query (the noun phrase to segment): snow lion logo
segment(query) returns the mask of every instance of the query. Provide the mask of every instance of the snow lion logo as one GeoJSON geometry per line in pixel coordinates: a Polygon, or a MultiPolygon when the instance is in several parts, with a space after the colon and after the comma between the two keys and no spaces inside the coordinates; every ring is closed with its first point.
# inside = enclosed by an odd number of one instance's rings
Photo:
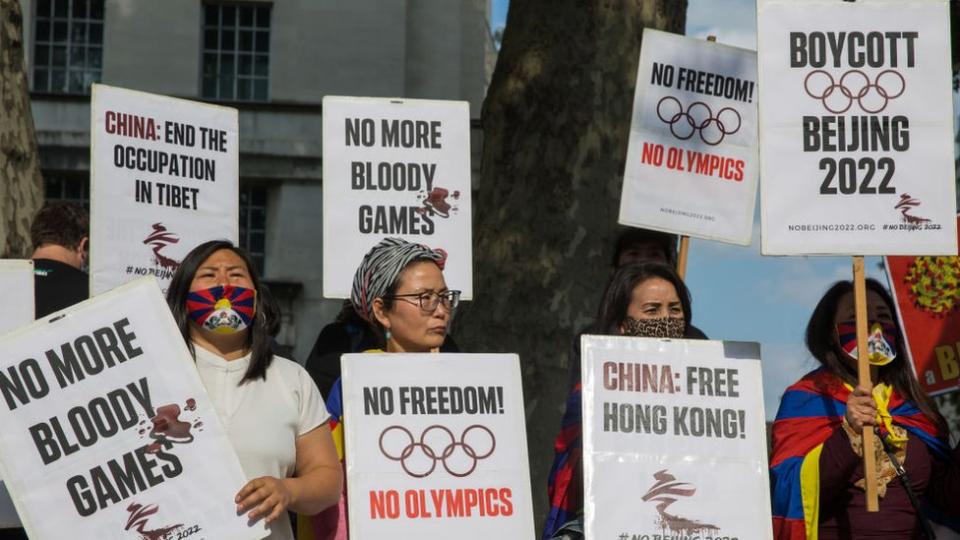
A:
{"type": "Polygon", "coordinates": [[[696,489],[692,484],[684,482],[678,482],[674,476],[665,469],[657,472],[653,475],[656,482],[641,499],[645,502],[657,502],[656,508],[660,517],[657,524],[662,528],[675,533],[690,534],[707,531],[719,531],[717,526],[673,515],[667,512],[667,508],[682,497],[691,497],[696,493],[696,489]]]}

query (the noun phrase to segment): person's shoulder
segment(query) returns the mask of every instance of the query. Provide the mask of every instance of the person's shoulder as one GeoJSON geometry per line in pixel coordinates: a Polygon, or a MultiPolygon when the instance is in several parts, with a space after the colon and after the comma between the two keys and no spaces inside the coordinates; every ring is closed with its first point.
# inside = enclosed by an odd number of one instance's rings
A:
{"type": "Polygon", "coordinates": [[[300,363],[288,358],[274,354],[268,369],[268,376],[270,371],[274,371],[288,375],[298,376],[302,374],[309,377],[309,375],[305,368],[300,363]]]}

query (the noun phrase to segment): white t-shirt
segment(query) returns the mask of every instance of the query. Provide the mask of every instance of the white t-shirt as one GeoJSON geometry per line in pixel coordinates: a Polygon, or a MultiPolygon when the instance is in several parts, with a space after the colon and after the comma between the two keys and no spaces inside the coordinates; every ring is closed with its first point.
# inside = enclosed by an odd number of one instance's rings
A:
{"type": "MultiPolygon", "coordinates": [[[[206,390],[223,424],[248,481],[262,476],[287,477],[294,475],[296,459],[295,442],[298,437],[324,424],[330,416],[325,407],[321,394],[306,370],[295,362],[275,355],[266,373],[266,380],[258,379],[239,385],[250,363],[250,355],[231,361],[195,345],[197,368],[206,390]]],[[[288,515],[285,511],[281,517],[268,526],[272,532],[267,540],[294,540],[288,515]]]]}

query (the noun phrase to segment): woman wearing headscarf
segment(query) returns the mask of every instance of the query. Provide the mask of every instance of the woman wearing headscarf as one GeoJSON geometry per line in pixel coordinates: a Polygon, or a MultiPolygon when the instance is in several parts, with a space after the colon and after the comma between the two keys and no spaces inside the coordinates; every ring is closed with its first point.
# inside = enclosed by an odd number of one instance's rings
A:
{"type": "Polygon", "coordinates": [[[920,504],[922,500],[949,514],[960,514],[960,469],[957,465],[957,450],[948,449],[946,423],[919,385],[904,354],[904,340],[895,315],[893,300],[876,280],[867,280],[868,352],[874,386],[857,383],[857,344],[853,287],[850,281],[838,281],[825,294],[814,309],[806,330],[806,347],[821,366],[785,390],[773,429],[773,450],[770,466],[775,537],[779,539],[930,539],[920,504]],[[876,429],[875,447],[865,449],[876,457],[879,513],[867,512],[862,459],[864,429],[876,429]],[[906,475],[897,473],[901,464],[906,475]]]}
{"type": "MultiPolygon", "coordinates": [[[[420,353],[438,350],[443,343],[454,312],[459,302],[460,291],[448,289],[442,271],[446,256],[445,252],[389,236],[372,248],[364,257],[355,274],[351,294],[351,301],[356,312],[380,333],[388,353],[420,353]]],[[[316,539],[347,539],[346,514],[346,498],[344,493],[338,507],[333,507],[314,519],[316,539]]],[[[330,423],[340,459],[344,460],[342,384],[339,378],[335,383],[326,404],[332,416],[330,423]]]]}
{"type": "Polygon", "coordinates": [[[271,354],[271,345],[279,325],[279,311],[256,273],[246,252],[226,241],[211,241],[196,247],[183,260],[173,277],[167,295],[167,302],[192,355],[202,382],[249,481],[237,494],[234,501],[223,501],[224,505],[235,504],[238,512],[245,512],[251,520],[265,520],[271,540],[293,540],[288,511],[312,515],[336,503],[341,489],[342,476],[327,421],[329,417],[319,392],[307,373],[298,363],[271,354]]]}
{"type": "MultiPolygon", "coordinates": [[[[687,288],[673,268],[660,262],[644,262],[618,267],[606,289],[596,321],[585,333],[604,335],[618,335],[677,339],[687,337],[692,316],[690,296],[687,288]]],[[[558,539],[583,539],[583,489],[580,356],[578,342],[574,355],[573,386],[555,445],[555,457],[548,481],[549,511],[542,536],[543,540],[558,539]]]]}

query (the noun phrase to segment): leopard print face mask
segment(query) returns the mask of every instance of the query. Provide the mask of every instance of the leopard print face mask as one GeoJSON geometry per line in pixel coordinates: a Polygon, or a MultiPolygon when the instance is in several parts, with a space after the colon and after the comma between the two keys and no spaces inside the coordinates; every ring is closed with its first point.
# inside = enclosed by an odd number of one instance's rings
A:
{"type": "Polygon", "coordinates": [[[670,338],[677,339],[683,338],[685,331],[685,322],[683,318],[665,317],[650,319],[637,319],[627,316],[623,324],[623,335],[629,336],[640,337],[670,338]]]}

